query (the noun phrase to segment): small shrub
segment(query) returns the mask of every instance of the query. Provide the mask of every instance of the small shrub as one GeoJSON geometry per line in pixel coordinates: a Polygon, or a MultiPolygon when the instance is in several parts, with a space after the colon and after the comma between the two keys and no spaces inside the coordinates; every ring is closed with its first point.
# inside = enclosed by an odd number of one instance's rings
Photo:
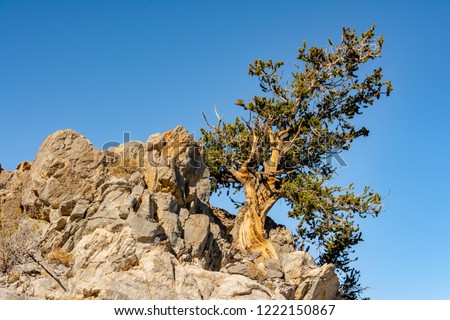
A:
{"type": "Polygon", "coordinates": [[[60,249],[57,249],[47,254],[46,258],[51,262],[64,265],[64,266],[69,267],[72,265],[74,258],[72,254],[64,250],[60,249]]]}
{"type": "Polygon", "coordinates": [[[128,180],[130,177],[134,172],[139,170],[139,163],[137,159],[127,159],[124,161],[123,159],[119,159],[119,160],[111,165],[108,170],[109,176],[117,178],[123,178],[128,180]]]}
{"type": "Polygon", "coordinates": [[[9,273],[17,265],[23,263],[28,260],[29,254],[32,254],[36,249],[37,244],[33,236],[34,232],[31,223],[27,221],[25,215],[20,208],[15,209],[17,210],[5,211],[0,210],[0,271],[4,273],[9,273]]]}

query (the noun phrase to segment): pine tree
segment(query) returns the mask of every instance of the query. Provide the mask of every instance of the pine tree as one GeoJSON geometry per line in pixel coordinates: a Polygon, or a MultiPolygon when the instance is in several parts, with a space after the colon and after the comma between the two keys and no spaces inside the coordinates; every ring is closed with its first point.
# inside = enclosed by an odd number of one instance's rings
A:
{"type": "Polygon", "coordinates": [[[249,68],[249,74],[258,78],[263,94],[245,102],[240,98],[235,104],[248,112],[248,118],[238,117],[232,122],[225,122],[219,117],[217,125],[208,124],[208,128],[202,128],[202,141],[206,149],[206,161],[211,173],[214,190],[231,188],[244,191],[245,202],[239,209],[234,230],[234,248],[244,254],[260,253],[263,259],[278,258],[264,231],[264,225],[267,214],[278,200],[285,199],[290,207],[288,215],[299,220],[297,236],[299,246],[305,250],[309,242],[319,247],[321,263],[332,263],[347,276],[354,276],[348,283],[360,274],[349,266],[351,249],[362,240],[362,235],[354,217],[378,216],[382,206],[380,195],[367,187],[357,195],[352,184],[346,187],[329,184],[336,172],[330,161],[323,161],[332,152],[347,150],[356,138],[367,136],[369,132],[365,127],[358,127],[354,120],[383,95],[388,96],[392,89],[390,81],[383,81],[381,67],[365,76],[361,69],[366,63],[381,56],[383,37],[375,35],[375,26],[358,36],[355,30],[344,28],[340,42],[336,44],[329,40],[328,48],[308,47],[305,42],[298,50],[296,68],[289,80],[285,82],[280,73],[283,62],[256,60],[249,68]]]}

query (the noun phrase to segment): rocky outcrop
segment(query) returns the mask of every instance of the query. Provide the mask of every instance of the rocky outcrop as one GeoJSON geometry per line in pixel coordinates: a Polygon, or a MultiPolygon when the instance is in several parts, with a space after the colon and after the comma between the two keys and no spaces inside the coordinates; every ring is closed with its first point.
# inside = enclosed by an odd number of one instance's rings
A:
{"type": "Polygon", "coordinates": [[[339,282],[331,265],[316,266],[311,256],[304,252],[295,252],[292,237],[285,228],[268,219],[265,228],[280,260],[269,259],[264,261],[256,255],[241,260],[232,252],[230,231],[233,226],[234,216],[209,204],[210,188],[209,173],[202,160],[202,150],[184,128],[180,126],[168,132],[150,136],[145,143],[134,141],[103,151],[96,148],[83,136],[72,130],[58,131],[48,137],[39,150],[33,163],[24,162],[13,172],[2,170],[0,174],[0,208],[2,212],[16,210],[26,213],[28,223],[38,232],[32,236],[39,247],[13,270],[0,275],[0,298],[79,299],[335,299],[339,282]]]}

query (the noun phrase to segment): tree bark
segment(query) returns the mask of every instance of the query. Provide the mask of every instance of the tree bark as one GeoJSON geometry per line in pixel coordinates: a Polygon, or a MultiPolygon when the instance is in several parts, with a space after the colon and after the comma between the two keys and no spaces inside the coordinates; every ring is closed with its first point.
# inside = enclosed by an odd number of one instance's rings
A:
{"type": "Polygon", "coordinates": [[[253,183],[247,182],[244,186],[246,201],[245,205],[239,210],[236,220],[235,231],[234,248],[239,250],[244,254],[250,255],[254,253],[260,253],[263,259],[278,259],[276,252],[272,244],[268,241],[264,227],[266,216],[269,211],[278,199],[265,186],[261,185],[257,188],[253,183]]]}

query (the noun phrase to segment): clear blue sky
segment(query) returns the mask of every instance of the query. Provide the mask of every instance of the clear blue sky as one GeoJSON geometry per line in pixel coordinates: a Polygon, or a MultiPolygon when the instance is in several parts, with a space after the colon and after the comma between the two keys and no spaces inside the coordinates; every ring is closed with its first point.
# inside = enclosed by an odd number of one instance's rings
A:
{"type": "MultiPolygon", "coordinates": [[[[450,299],[450,204],[450,168],[450,107],[449,103],[450,1],[202,1],[88,0],[84,1],[0,0],[0,163],[7,169],[13,169],[21,160],[32,160],[39,146],[49,134],[59,129],[72,128],[87,136],[98,148],[108,141],[121,141],[123,132],[131,132],[131,139],[144,140],[152,133],[165,131],[181,124],[197,135],[204,124],[201,111],[212,112],[214,104],[231,119],[235,111],[233,104],[237,98],[247,99],[258,93],[258,82],[247,75],[248,64],[256,58],[285,60],[290,68],[302,40],[315,45],[326,45],[327,38],[338,39],[344,25],[363,31],[376,23],[378,32],[386,37],[383,57],[378,63],[383,66],[386,79],[392,80],[395,90],[390,98],[381,100],[361,120],[371,131],[369,138],[356,141],[351,151],[342,155],[350,166],[340,169],[336,183],[345,184],[352,181],[360,188],[368,184],[385,196],[385,210],[379,218],[365,221],[362,225],[366,241],[357,247],[363,284],[372,288],[366,294],[374,299],[450,299]]],[[[271,214],[278,222],[284,222],[285,208],[279,204],[271,214]]]]}

